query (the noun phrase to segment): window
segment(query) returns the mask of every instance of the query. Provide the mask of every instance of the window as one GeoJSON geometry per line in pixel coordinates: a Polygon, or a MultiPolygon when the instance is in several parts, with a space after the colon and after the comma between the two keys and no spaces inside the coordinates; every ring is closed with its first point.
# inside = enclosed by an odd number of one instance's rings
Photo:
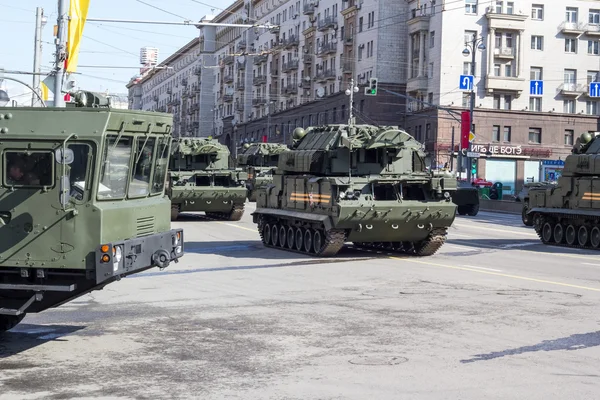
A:
{"type": "Polygon", "coordinates": [[[493,108],[496,109],[500,109],[501,101],[500,96],[498,95],[494,95],[493,100],[493,108]]]}
{"type": "Polygon", "coordinates": [[[599,50],[599,46],[600,42],[596,40],[589,40],[588,43],[588,54],[598,55],[600,53],[599,50]]]}
{"type": "Polygon", "coordinates": [[[149,193],[151,173],[155,142],[154,138],[145,139],[147,138],[140,137],[137,141],[137,147],[131,176],[131,180],[128,193],[129,197],[134,197],[145,196],[149,193]]]}
{"type": "Polygon", "coordinates": [[[529,142],[534,143],[541,143],[541,128],[531,128],[530,126],[529,131],[529,142]]]}
{"type": "Polygon", "coordinates": [[[156,160],[154,173],[152,181],[152,185],[151,194],[155,194],[162,193],[164,188],[167,171],[168,167],[169,149],[169,138],[164,138],[158,145],[157,156],[156,160]]]}
{"type": "Polygon", "coordinates": [[[501,67],[500,64],[494,64],[494,76],[501,76],[500,67],[501,67]]]}
{"type": "Polygon", "coordinates": [[[598,115],[598,102],[596,101],[586,101],[586,113],[589,115],[598,115]]]}
{"type": "Polygon", "coordinates": [[[53,186],[54,180],[54,161],[53,153],[49,151],[26,151],[21,152],[15,151],[5,151],[5,183],[7,186],[28,187],[53,186]]]}
{"type": "Polygon", "coordinates": [[[531,49],[535,50],[539,50],[542,51],[543,49],[543,36],[538,36],[532,35],[531,40],[531,49]]]}
{"type": "Polygon", "coordinates": [[[106,139],[101,169],[98,191],[98,199],[110,199],[123,198],[125,195],[128,175],[130,156],[131,158],[133,137],[122,136],[116,143],[117,136],[111,135],[106,139]]]}
{"type": "Polygon", "coordinates": [[[540,97],[530,97],[529,107],[530,111],[541,111],[542,106],[541,108],[542,98],[540,97]]]}
{"type": "Polygon", "coordinates": [[[89,145],[85,144],[69,144],[68,148],[72,150],[74,155],[74,160],[69,166],[69,178],[73,189],[70,194],[73,197],[77,200],[83,201],[84,200],[83,196],[87,187],[86,182],[88,168],[88,164],[90,160],[90,153],[91,149],[89,145]]]}
{"type": "Polygon", "coordinates": [[[512,95],[504,95],[504,109],[507,110],[511,110],[512,95]]]}
{"type": "Polygon", "coordinates": [[[493,126],[492,135],[492,141],[497,142],[501,141],[500,140],[500,127],[499,125],[495,125],[493,126]]]}
{"type": "Polygon", "coordinates": [[[435,31],[431,31],[430,34],[430,48],[433,48],[435,45],[435,31]]]}
{"type": "Polygon", "coordinates": [[[543,20],[544,15],[544,6],[540,4],[533,4],[532,7],[531,19],[534,20],[543,20]]]}
{"type": "Polygon", "coordinates": [[[571,7],[567,7],[566,10],[566,18],[565,20],[566,22],[575,23],[578,21],[577,12],[577,8],[571,7]]]}
{"type": "Polygon", "coordinates": [[[563,103],[563,112],[566,113],[575,113],[575,100],[571,99],[567,100],[564,100],[563,103]]]}
{"type": "Polygon", "coordinates": [[[598,71],[588,71],[587,74],[587,83],[588,85],[593,82],[597,82],[598,80],[598,71]]]}
{"type": "Polygon", "coordinates": [[[465,0],[465,13],[468,14],[477,14],[477,0],[465,0]]]}
{"type": "Polygon", "coordinates": [[[565,52],[570,53],[576,53],[577,51],[577,39],[569,38],[565,38],[565,52]]]}
{"type": "Polygon", "coordinates": [[[572,130],[565,130],[564,137],[564,144],[567,145],[573,145],[574,131],[572,130]]]}
{"type": "Polygon", "coordinates": [[[471,94],[469,93],[463,93],[462,98],[462,103],[463,107],[468,108],[470,108],[471,94]]]}
{"type": "Polygon", "coordinates": [[[508,77],[512,77],[512,65],[511,63],[507,63],[506,65],[505,63],[505,76],[508,77]]]}
{"type": "Polygon", "coordinates": [[[503,137],[503,141],[506,142],[510,142],[511,140],[511,127],[509,126],[504,126],[503,137]]]}
{"type": "Polygon", "coordinates": [[[530,80],[543,80],[542,75],[542,71],[543,71],[542,67],[531,67],[530,72],[530,80]]]}
{"type": "Polygon", "coordinates": [[[474,72],[473,71],[471,67],[472,63],[470,62],[463,62],[463,74],[466,75],[470,75],[474,72]]]}
{"type": "Polygon", "coordinates": [[[588,20],[589,24],[597,25],[600,24],[600,10],[596,9],[590,9],[589,14],[589,16],[588,20]]]}

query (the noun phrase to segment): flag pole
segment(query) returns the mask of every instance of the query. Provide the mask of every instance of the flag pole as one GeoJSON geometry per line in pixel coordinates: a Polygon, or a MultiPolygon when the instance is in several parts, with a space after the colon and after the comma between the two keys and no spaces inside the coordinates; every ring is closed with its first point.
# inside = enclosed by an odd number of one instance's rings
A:
{"type": "Polygon", "coordinates": [[[66,57],[66,49],[67,27],[68,19],[67,12],[68,14],[67,0],[58,0],[57,37],[55,64],[56,74],[55,73],[54,92],[54,107],[65,107],[65,103],[62,92],[64,76],[64,64],[66,57]]]}

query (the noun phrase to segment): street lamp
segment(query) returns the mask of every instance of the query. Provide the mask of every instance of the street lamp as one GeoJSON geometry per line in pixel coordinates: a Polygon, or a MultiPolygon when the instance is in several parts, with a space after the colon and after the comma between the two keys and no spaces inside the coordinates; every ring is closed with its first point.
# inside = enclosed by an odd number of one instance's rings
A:
{"type": "Polygon", "coordinates": [[[9,103],[10,99],[7,92],[4,90],[0,90],[0,107],[4,107],[9,103]]]}
{"type": "MultiPolygon", "coordinates": [[[[474,34],[470,42],[468,41],[465,42],[465,48],[462,52],[463,56],[467,57],[471,54],[471,74],[473,77],[473,83],[471,89],[470,104],[469,121],[470,125],[469,128],[469,132],[473,131],[472,130],[473,124],[473,117],[475,98],[475,85],[474,81],[475,75],[475,49],[482,51],[486,49],[484,42],[486,40],[482,37],[478,37],[474,34]]],[[[472,174],[470,166],[471,162],[469,157],[467,157],[467,164],[469,167],[467,170],[467,181],[470,182],[472,181],[472,174]]],[[[467,151],[471,152],[471,144],[470,141],[468,146],[467,151]]]]}

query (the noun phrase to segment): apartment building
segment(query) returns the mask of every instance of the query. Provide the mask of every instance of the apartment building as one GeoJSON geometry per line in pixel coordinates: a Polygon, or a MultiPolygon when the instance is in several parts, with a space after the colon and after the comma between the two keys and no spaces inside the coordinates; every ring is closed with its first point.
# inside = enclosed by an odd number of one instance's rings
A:
{"type": "Polygon", "coordinates": [[[478,153],[477,176],[493,182],[503,182],[506,194],[516,193],[525,181],[553,180],[560,176],[561,167],[575,140],[583,132],[598,130],[598,100],[595,93],[590,93],[590,82],[597,82],[600,68],[600,2],[588,0],[485,1],[481,0],[444,1],[440,0],[410,0],[408,26],[408,71],[407,92],[414,100],[408,104],[404,125],[435,157],[435,164],[443,164],[458,155],[461,127],[461,112],[470,110],[470,89],[461,90],[461,75],[474,75],[473,131],[475,135],[472,150],[478,153]],[[476,61],[472,65],[473,50],[476,61]]]}

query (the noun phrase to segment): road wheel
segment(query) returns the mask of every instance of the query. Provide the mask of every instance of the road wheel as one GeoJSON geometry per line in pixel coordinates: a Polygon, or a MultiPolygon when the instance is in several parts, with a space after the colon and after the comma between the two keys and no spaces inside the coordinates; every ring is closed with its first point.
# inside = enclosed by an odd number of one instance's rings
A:
{"type": "Polygon", "coordinates": [[[557,243],[563,243],[564,239],[564,229],[562,225],[563,224],[557,223],[554,228],[554,241],[557,243]]]}
{"type": "Polygon", "coordinates": [[[289,249],[293,249],[294,248],[295,232],[293,228],[293,227],[290,226],[287,231],[287,246],[289,249]]]}
{"type": "Polygon", "coordinates": [[[578,240],[578,244],[581,246],[586,246],[588,242],[589,238],[589,231],[586,226],[581,226],[578,231],[578,235],[577,236],[578,240]]]}
{"type": "Polygon", "coordinates": [[[314,230],[313,233],[313,251],[317,254],[322,250],[323,244],[323,236],[320,230],[314,230]]]}
{"type": "Polygon", "coordinates": [[[542,232],[542,238],[544,242],[550,243],[552,242],[553,234],[553,230],[552,225],[548,222],[547,222],[543,225],[542,232]]]}
{"type": "Polygon", "coordinates": [[[295,235],[295,248],[300,251],[304,250],[303,249],[303,243],[304,233],[302,229],[298,227],[296,230],[295,235]]]}
{"type": "Polygon", "coordinates": [[[7,331],[13,328],[21,322],[25,316],[25,314],[20,314],[22,315],[16,316],[0,315],[0,333],[3,332],[7,331]]]}
{"type": "Polygon", "coordinates": [[[286,231],[287,231],[285,226],[284,225],[280,225],[279,228],[279,237],[278,244],[279,242],[279,247],[285,247],[286,245],[286,237],[287,239],[286,231]]]}
{"type": "Polygon", "coordinates": [[[577,238],[576,231],[575,227],[571,224],[567,227],[565,236],[567,244],[571,245],[575,244],[577,238]]]}
{"type": "Polygon", "coordinates": [[[533,219],[531,215],[527,215],[527,211],[530,209],[525,205],[524,204],[522,211],[522,222],[527,226],[533,226],[533,219]]]}
{"type": "Polygon", "coordinates": [[[311,229],[305,229],[304,232],[304,249],[307,253],[311,253],[312,252],[313,244],[313,237],[311,229]]]}
{"type": "Polygon", "coordinates": [[[591,230],[590,239],[591,245],[595,248],[600,248],[600,229],[599,227],[595,227],[591,230]]]}
{"type": "Polygon", "coordinates": [[[276,224],[274,224],[271,229],[271,238],[272,244],[273,246],[277,246],[279,241],[279,234],[278,236],[279,230],[276,224]]]}
{"type": "Polygon", "coordinates": [[[267,224],[264,225],[263,236],[264,234],[264,241],[266,245],[270,245],[271,243],[271,225],[267,223],[267,224]]]}

